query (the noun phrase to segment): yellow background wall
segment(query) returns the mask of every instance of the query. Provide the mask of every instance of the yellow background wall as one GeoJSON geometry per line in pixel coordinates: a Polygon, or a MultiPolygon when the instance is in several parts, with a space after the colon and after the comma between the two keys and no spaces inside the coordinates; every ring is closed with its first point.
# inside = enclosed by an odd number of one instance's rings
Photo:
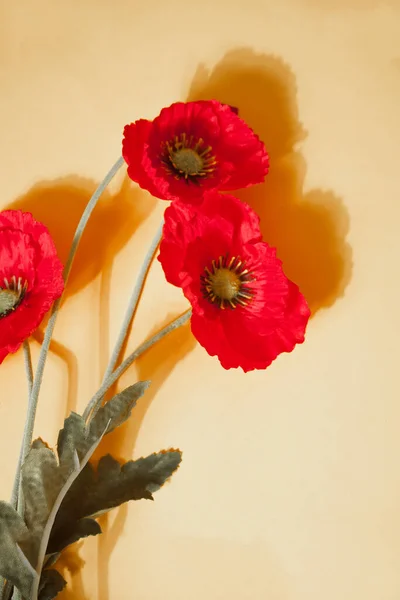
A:
{"type": "MultiPolygon", "coordinates": [[[[271,171],[266,184],[241,193],[260,213],[266,240],[277,245],[288,275],[299,283],[313,310],[306,343],[290,355],[281,356],[265,373],[226,372],[195,343],[188,327],[174,333],[124,374],[121,386],[148,377],[154,382],[127,425],[106,441],[105,448],[127,459],[173,445],[184,449],[184,463],[169,485],[156,495],[156,501],[130,504],[102,519],[104,535],[67,552],[61,569],[72,583],[62,599],[135,600],[394,600],[400,597],[399,276],[400,7],[400,0],[204,0],[200,2],[140,0],[0,0],[0,112],[1,206],[29,210],[49,227],[64,260],[75,225],[92,191],[120,154],[123,124],[141,117],[151,118],[175,100],[215,97],[240,107],[241,114],[263,138],[271,155],[271,171]]],[[[130,184],[121,172],[98,208],[83,241],[57,327],[43,387],[36,432],[53,444],[66,411],[82,409],[100,383],[139,265],[166,205],[130,184]]],[[[26,399],[22,352],[0,366],[0,438],[1,498],[9,497],[23,424],[26,399]]],[[[134,349],[148,334],[187,307],[180,291],[167,285],[157,262],[152,270],[128,349],[134,349]]],[[[31,348],[36,361],[39,350],[40,331],[31,348]]]]}

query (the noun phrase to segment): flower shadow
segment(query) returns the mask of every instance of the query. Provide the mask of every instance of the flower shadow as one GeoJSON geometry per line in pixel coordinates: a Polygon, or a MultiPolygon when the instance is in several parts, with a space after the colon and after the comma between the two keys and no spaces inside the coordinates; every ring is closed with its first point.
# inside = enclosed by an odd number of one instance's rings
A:
{"type": "MultiPolygon", "coordinates": [[[[138,225],[151,211],[156,201],[132,184],[126,175],[117,193],[113,194],[105,189],[84,231],[65,292],[65,299],[77,293],[89,283],[112,262],[113,257],[122,249],[132,235],[138,225]]],[[[55,243],[61,261],[65,264],[77,225],[86,206],[97,185],[95,181],[75,176],[68,176],[54,181],[45,181],[37,184],[25,194],[16,199],[8,208],[32,212],[35,218],[46,225],[55,243]]]]}
{"type": "MultiPolygon", "coordinates": [[[[76,294],[97,277],[101,275],[100,308],[100,352],[106,352],[109,347],[108,340],[109,289],[113,260],[116,255],[124,246],[137,228],[153,210],[156,201],[138,188],[132,185],[126,176],[116,194],[105,190],[94,211],[83,234],[65,292],[63,302],[67,302],[70,297],[76,294]]],[[[97,186],[96,182],[75,176],[70,176],[56,180],[40,182],[6,208],[31,212],[35,218],[46,225],[51,234],[62,262],[66,262],[77,225],[86,206],[97,186]]],[[[68,384],[67,413],[75,408],[78,376],[78,366],[74,353],[54,339],[49,349],[66,364],[68,372],[68,384]]],[[[49,315],[32,337],[41,345],[49,315]]],[[[105,365],[109,357],[101,356],[101,368],[105,365]]]]}
{"type": "Polygon", "coordinates": [[[296,98],[296,86],[295,77],[288,65],[276,56],[256,54],[249,48],[230,51],[210,72],[202,65],[193,79],[187,100],[206,99],[215,99],[239,108],[239,115],[249,124],[265,143],[270,156],[270,170],[265,183],[234,193],[249,204],[260,215],[262,232],[265,240],[276,248],[287,276],[298,284],[308,303],[313,314],[322,308],[331,306],[338,297],[342,296],[351,276],[352,262],[352,251],[345,238],[349,228],[349,216],[341,199],[334,192],[315,189],[307,193],[302,192],[306,169],[305,160],[296,145],[306,138],[306,133],[299,120],[296,98]]]}
{"type": "MultiPolygon", "coordinates": [[[[134,233],[137,228],[151,213],[157,201],[146,193],[135,187],[125,178],[120,189],[114,194],[105,191],[94,212],[83,235],[64,296],[64,302],[77,293],[97,277],[101,277],[99,321],[100,331],[101,371],[108,361],[108,338],[109,290],[113,259],[134,233]],[[111,226],[115,231],[110,235],[111,226]]],[[[28,211],[47,226],[52,236],[61,260],[65,263],[75,230],[86,204],[97,186],[94,182],[72,176],[54,181],[37,184],[27,193],[8,205],[9,209],[28,211]]],[[[115,456],[128,460],[132,455],[138,431],[151,402],[176,363],[194,346],[195,341],[187,326],[174,331],[144,355],[136,362],[137,380],[152,379],[152,385],[136,409],[130,422],[105,439],[99,451],[101,455],[111,452],[115,456]]],[[[108,527],[108,515],[103,516],[100,521],[104,534],[99,537],[99,593],[103,599],[108,597],[108,560],[124,526],[127,513],[127,504],[114,511],[112,527],[108,527]]],[[[62,572],[70,574],[72,583],[61,593],[60,598],[84,598],[81,570],[84,563],[79,557],[80,542],[64,552],[59,563],[62,572]]],[[[73,352],[54,339],[51,344],[51,351],[66,363],[68,371],[68,390],[67,413],[76,408],[78,375],[78,364],[73,352]]],[[[33,336],[37,343],[42,344],[46,320],[33,336]]],[[[125,374],[125,382],[132,383],[132,372],[125,374]]],[[[160,329],[176,315],[165,320],[156,330],[160,329]]],[[[118,386],[124,388],[124,376],[118,386]]]]}
{"type": "MultiPolygon", "coordinates": [[[[341,200],[330,191],[314,190],[304,195],[303,184],[306,167],[304,158],[295,147],[306,135],[299,121],[296,103],[295,79],[289,67],[276,57],[255,54],[252,50],[242,49],[229,52],[211,72],[200,66],[192,84],[188,99],[214,98],[238,107],[241,115],[265,141],[271,158],[271,171],[265,183],[236,193],[259,213],[264,237],[271,244],[277,247],[287,275],[297,283],[305,295],[313,313],[324,307],[330,306],[343,294],[351,274],[351,249],[345,240],[349,224],[348,216],[341,200]]],[[[196,344],[187,324],[165,338],[136,362],[137,380],[152,379],[152,384],[135,409],[131,419],[123,426],[105,438],[101,446],[101,454],[110,453],[127,461],[132,455],[138,434],[150,404],[175,366],[196,344]]],[[[108,600],[110,591],[108,570],[109,558],[123,530],[128,512],[126,504],[116,511],[111,522],[106,514],[100,521],[104,532],[98,539],[98,560],[97,569],[99,600],[108,600]]],[[[106,240],[112,218],[109,212],[94,236],[87,232],[86,251],[82,241],[81,252],[86,258],[81,267],[77,261],[75,268],[76,279],[72,278],[70,295],[80,289],[103,269],[107,271],[113,252],[100,249],[99,256],[93,256],[93,247],[99,248],[98,240],[106,240]]],[[[74,574],[78,579],[77,589],[62,597],[83,597],[79,583],[80,574],[74,574]]],[[[23,206],[23,210],[30,210],[51,229],[50,225],[37,211],[23,206]]],[[[126,374],[119,387],[124,387],[123,382],[132,383],[131,375],[126,374]]],[[[57,228],[62,217],[52,213],[57,228]]],[[[131,218],[123,210],[123,220],[131,218]]]]}

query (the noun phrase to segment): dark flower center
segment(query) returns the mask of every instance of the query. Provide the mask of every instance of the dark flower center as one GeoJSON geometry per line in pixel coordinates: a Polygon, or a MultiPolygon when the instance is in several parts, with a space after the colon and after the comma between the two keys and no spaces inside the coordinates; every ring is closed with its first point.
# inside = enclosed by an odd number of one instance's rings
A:
{"type": "Polygon", "coordinates": [[[190,148],[184,148],[174,152],[170,155],[170,159],[171,163],[176,170],[180,173],[184,174],[185,177],[192,176],[190,177],[197,176],[202,172],[204,162],[201,156],[197,152],[190,148]]]}
{"type": "Polygon", "coordinates": [[[179,136],[175,136],[174,140],[166,143],[162,144],[163,152],[162,160],[167,171],[175,176],[176,179],[185,179],[186,182],[198,182],[200,178],[204,178],[210,176],[215,169],[216,163],[215,157],[212,153],[212,148],[206,145],[202,138],[197,139],[184,133],[179,136]]]}
{"type": "Polygon", "coordinates": [[[14,275],[9,282],[8,278],[4,278],[4,287],[0,287],[0,319],[6,316],[15,310],[19,305],[25,295],[28,285],[27,281],[23,281],[21,277],[17,279],[14,275]]]}
{"type": "Polygon", "coordinates": [[[218,304],[221,309],[225,309],[226,307],[235,308],[239,305],[246,306],[250,301],[254,295],[252,290],[248,285],[254,278],[245,265],[237,256],[231,258],[220,256],[218,261],[212,260],[212,268],[205,267],[205,272],[201,277],[201,285],[204,297],[214,304],[218,304]]]}

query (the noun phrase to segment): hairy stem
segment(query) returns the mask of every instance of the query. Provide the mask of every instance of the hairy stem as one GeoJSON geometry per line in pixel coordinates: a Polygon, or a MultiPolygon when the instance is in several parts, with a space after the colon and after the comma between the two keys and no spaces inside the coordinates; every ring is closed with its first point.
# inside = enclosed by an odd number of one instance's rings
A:
{"type": "Polygon", "coordinates": [[[28,340],[25,340],[23,345],[24,355],[25,368],[26,372],[28,388],[28,397],[30,398],[32,390],[33,384],[33,371],[31,354],[30,349],[30,344],[28,340]]]}
{"type": "MultiPolygon", "coordinates": [[[[29,407],[33,382],[33,371],[31,358],[30,345],[28,340],[25,340],[23,345],[24,355],[25,369],[27,378],[28,388],[28,404],[27,413],[29,413],[29,407]]],[[[13,508],[17,508],[17,504],[19,495],[19,477],[15,478],[12,491],[10,503],[13,508]]],[[[20,449],[20,454],[18,464],[22,464],[22,459],[21,455],[22,449],[22,445],[20,449]]]]}
{"type": "Polygon", "coordinates": [[[52,528],[59,509],[63,500],[76,478],[77,478],[84,468],[101,441],[108,428],[110,422],[109,420],[101,436],[94,442],[80,462],[76,451],[75,449],[75,455],[77,464],[76,467],[69,476],[62,487],[52,507],[43,531],[38,554],[36,569],[36,576],[34,579],[30,596],[31,600],[38,600],[39,586],[46,554],[46,552],[52,528]]]}
{"type": "Polygon", "coordinates": [[[156,343],[171,332],[184,324],[190,319],[192,310],[191,312],[191,308],[170,323],[153,336],[143,343],[121,363],[121,364],[103,383],[99,390],[92,398],[88,404],[83,414],[83,417],[86,421],[94,416],[100,406],[104,396],[108,390],[118,379],[135,360],[156,343]]]}
{"type": "MultiPolygon", "coordinates": [[[[30,348],[30,344],[28,340],[25,340],[23,344],[24,359],[28,388],[28,413],[29,411],[29,405],[33,383],[33,372],[30,348]]],[[[21,481],[20,478],[14,480],[14,483],[10,503],[14,509],[18,507],[19,514],[23,515],[24,511],[24,506],[21,488],[21,481]]],[[[3,600],[3,596],[5,596],[5,600],[9,600],[8,599],[12,590],[12,585],[8,581],[4,587],[4,580],[1,576],[0,581],[0,600],[3,600]]],[[[22,596],[20,592],[17,588],[14,588],[12,599],[15,600],[21,600],[22,596]]],[[[19,463],[22,463],[20,455],[19,459],[19,463]]],[[[22,450],[22,446],[19,453],[21,454],[22,450]]]]}
{"type": "MultiPolygon", "coordinates": [[[[32,441],[35,420],[39,394],[44,370],[52,336],[62,299],[62,295],[54,304],[46,330],[33,383],[25,425],[23,438],[14,485],[14,489],[19,489],[19,483],[21,467],[26,455],[30,448],[32,441]]],[[[70,274],[76,253],[85,228],[92,213],[101,195],[125,161],[120,157],[107,174],[90,199],[83,213],[75,232],[69,255],[64,270],[64,280],[66,285],[70,274]]]]}
{"type": "Polygon", "coordinates": [[[161,239],[163,226],[163,221],[159,227],[149,248],[145,257],[132,293],[120,332],[115,346],[103,378],[103,383],[107,380],[114,370],[120,355],[124,343],[137,308],[152,261],[161,239]]]}

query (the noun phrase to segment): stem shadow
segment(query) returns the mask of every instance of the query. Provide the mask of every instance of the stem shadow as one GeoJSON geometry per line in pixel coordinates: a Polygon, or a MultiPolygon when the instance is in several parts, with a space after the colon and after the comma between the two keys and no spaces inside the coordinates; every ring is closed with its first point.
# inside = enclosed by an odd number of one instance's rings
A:
{"type": "MultiPolygon", "coordinates": [[[[102,346],[100,352],[108,350],[108,319],[109,301],[108,296],[112,269],[114,258],[125,245],[138,227],[149,215],[154,208],[156,200],[132,184],[126,175],[116,193],[105,190],[96,207],[83,234],[63,298],[63,305],[70,298],[92,282],[97,277],[101,275],[101,312],[100,335],[102,346]]],[[[57,180],[40,182],[25,194],[16,199],[6,208],[30,212],[49,229],[61,261],[65,264],[77,225],[88,202],[98,184],[90,180],[71,175],[57,180]]],[[[76,408],[77,398],[78,365],[74,352],[53,339],[49,350],[62,359],[67,366],[69,383],[67,392],[66,413],[76,408]]],[[[49,313],[33,336],[38,343],[42,343],[49,313]]]]}
{"type": "Polygon", "coordinates": [[[84,542],[78,542],[65,549],[55,565],[55,567],[66,580],[70,580],[62,592],[57,596],[61,600],[75,600],[79,598],[79,600],[89,600],[88,596],[85,594],[82,575],[82,569],[86,562],[79,556],[79,550],[81,549],[84,542]]]}
{"type": "MultiPolygon", "coordinates": [[[[64,301],[84,288],[111,264],[115,255],[123,248],[138,227],[147,217],[154,207],[156,200],[132,184],[126,175],[118,191],[113,194],[108,190],[104,191],[84,231],[64,295],[64,301]]],[[[97,182],[72,175],[52,181],[44,181],[37,184],[7,207],[8,209],[21,210],[30,212],[49,229],[61,261],[65,264],[68,256],[75,231],[86,205],[97,187],[97,182]]]]}
{"type": "MultiPolygon", "coordinates": [[[[127,422],[104,439],[95,458],[108,453],[120,458],[132,457],[136,443],[137,437],[151,403],[160,391],[165,381],[182,358],[195,347],[196,341],[192,335],[189,323],[187,323],[170,333],[138,359],[135,364],[138,381],[151,379],[151,385],[135,407],[133,415],[127,422]]],[[[109,559],[122,532],[128,515],[128,507],[125,503],[114,512],[112,525],[110,525],[108,515],[104,515],[100,522],[103,533],[98,539],[98,562],[97,566],[98,580],[99,600],[108,600],[110,592],[109,585],[109,559]]],[[[150,333],[149,337],[171,321],[177,315],[170,315],[150,333]]],[[[109,393],[116,393],[116,388],[109,393]]]]}
{"type": "MultiPolygon", "coordinates": [[[[264,184],[237,192],[238,196],[249,203],[260,215],[263,234],[267,242],[276,247],[288,276],[300,286],[308,301],[313,314],[319,310],[333,305],[337,298],[343,295],[351,276],[352,262],[352,251],[345,238],[349,227],[349,217],[341,199],[334,192],[316,189],[305,193],[303,187],[307,163],[296,145],[304,139],[306,134],[299,120],[296,98],[296,81],[291,69],[279,57],[255,54],[250,48],[232,50],[210,71],[201,66],[194,77],[187,100],[214,98],[239,108],[239,113],[265,142],[271,158],[271,170],[264,184]]],[[[107,437],[101,445],[101,454],[110,453],[117,457],[132,457],[139,431],[150,405],[174,367],[196,344],[187,324],[165,338],[136,362],[137,380],[152,379],[152,384],[135,409],[133,418],[107,437]]],[[[109,581],[109,559],[125,525],[128,509],[126,505],[117,510],[111,526],[107,517],[102,518],[103,535],[99,537],[97,569],[99,600],[108,600],[110,596],[109,581]]],[[[93,245],[103,238],[87,233],[87,259],[82,265],[76,264],[72,290],[79,290],[111,261],[101,251],[94,257],[93,245]]],[[[109,230],[110,212],[97,231],[103,237],[109,230]]],[[[84,597],[81,588],[72,597],[84,597]]],[[[109,283],[106,276],[103,284],[106,290],[109,283]]],[[[122,211],[123,218],[127,219],[126,212],[122,211]]],[[[54,228],[59,225],[55,218],[54,228]]]]}

